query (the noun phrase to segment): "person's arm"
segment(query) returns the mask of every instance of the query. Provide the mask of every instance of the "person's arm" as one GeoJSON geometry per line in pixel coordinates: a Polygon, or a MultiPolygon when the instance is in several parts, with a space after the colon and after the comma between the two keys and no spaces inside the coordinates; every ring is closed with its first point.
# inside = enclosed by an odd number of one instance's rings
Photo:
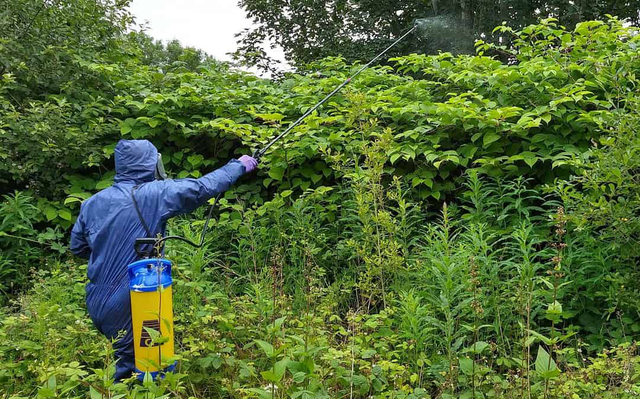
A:
{"type": "Polygon", "coordinates": [[[185,179],[163,181],[164,187],[162,191],[161,206],[161,219],[165,220],[182,214],[191,212],[201,205],[205,204],[208,200],[229,189],[246,171],[245,165],[238,160],[234,159],[222,167],[198,179],[189,178],[185,179]]]}
{"type": "Polygon", "coordinates": [[[81,211],[75,223],[71,232],[70,251],[79,257],[85,259],[89,259],[91,254],[91,250],[85,235],[86,229],[82,208],[81,206],[81,211]]]}

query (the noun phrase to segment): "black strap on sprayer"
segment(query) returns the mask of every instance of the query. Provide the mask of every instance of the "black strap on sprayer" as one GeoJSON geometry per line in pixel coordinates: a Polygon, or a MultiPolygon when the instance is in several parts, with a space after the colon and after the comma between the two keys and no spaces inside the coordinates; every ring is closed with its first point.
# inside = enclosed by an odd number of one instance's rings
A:
{"type": "Polygon", "coordinates": [[[143,216],[141,212],[137,202],[135,198],[135,191],[140,187],[136,185],[132,188],[131,193],[132,202],[133,202],[135,210],[140,221],[147,235],[147,237],[151,238],[152,237],[150,229],[143,216]]]}
{"type": "MultiPolygon", "coordinates": [[[[184,237],[178,236],[171,236],[155,238],[151,236],[150,230],[143,218],[134,195],[137,185],[131,190],[131,195],[136,211],[147,234],[147,238],[140,238],[136,239],[134,247],[137,254],[142,257],[159,256],[163,243],[168,240],[178,240],[186,243],[196,248],[202,248],[213,210],[222,194],[218,194],[209,209],[201,235],[199,243],[192,242],[184,237]],[[152,249],[146,252],[142,249],[142,245],[152,245],[152,249]]],[[[272,140],[263,148],[254,152],[252,156],[258,161],[265,154],[267,150],[280,140],[301,123],[310,115],[332,97],[370,66],[415,30],[419,27],[415,23],[414,26],[404,34],[358,70],[338,86],[330,93],[306,112],[286,129],[272,140]]]]}
{"type": "Polygon", "coordinates": [[[137,185],[132,188],[130,194],[137,215],[144,229],[146,234],[146,238],[137,238],[134,247],[137,254],[141,257],[151,257],[152,255],[156,255],[160,253],[159,247],[155,245],[157,240],[152,236],[151,231],[143,216],[137,201],[135,197],[135,192],[139,186],[137,185]],[[142,250],[141,246],[147,244],[153,245],[151,249],[147,251],[142,250]]]}

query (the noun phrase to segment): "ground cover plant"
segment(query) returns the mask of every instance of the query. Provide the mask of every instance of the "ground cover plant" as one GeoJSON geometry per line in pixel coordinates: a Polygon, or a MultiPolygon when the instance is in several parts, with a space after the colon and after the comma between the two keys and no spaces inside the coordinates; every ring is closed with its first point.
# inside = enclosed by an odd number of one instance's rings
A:
{"type": "MultiPolygon", "coordinates": [[[[239,182],[222,200],[205,247],[197,249],[173,242],[166,255],[175,263],[175,317],[178,370],[163,380],[115,384],[112,346],[93,327],[84,307],[85,264],[66,253],[66,235],[83,199],[112,183],[114,145],[119,138],[147,138],[157,145],[172,177],[195,177],[260,146],[326,94],[355,68],[339,57],[324,59],[278,81],[263,80],[183,49],[170,61],[138,35],[119,29],[130,22],[120,3],[103,2],[103,9],[77,7],[72,17],[83,21],[82,12],[103,13],[102,45],[75,52],[76,42],[19,42],[30,22],[21,18],[30,2],[16,2],[19,17],[2,22],[19,33],[0,42],[5,67],[0,82],[0,304],[0,393],[1,397],[153,398],[157,397],[292,398],[632,398],[640,396],[640,359],[636,342],[640,334],[638,254],[640,199],[638,188],[640,106],[637,89],[640,60],[637,31],[616,19],[582,22],[569,31],[550,18],[516,32],[505,25],[496,29],[515,43],[507,48],[478,41],[476,56],[406,55],[363,74],[265,157],[257,175],[239,182]],[[53,47],[63,50],[62,64],[42,62],[53,47]],[[33,69],[20,62],[41,55],[33,69]],[[55,79],[36,79],[50,73],[55,79]]],[[[195,239],[202,226],[202,213],[172,221],[169,231],[195,239]]],[[[68,15],[45,6],[31,25],[43,29],[68,15]]],[[[85,24],[66,24],[70,36],[85,24]]]]}
{"type": "MultiPolygon", "coordinates": [[[[566,397],[569,393],[583,397],[636,397],[640,361],[633,339],[637,324],[635,315],[616,310],[609,323],[602,317],[584,325],[577,310],[582,293],[574,291],[587,284],[569,279],[587,271],[592,266],[581,262],[585,249],[567,229],[567,216],[553,201],[547,206],[554,219],[536,221],[524,215],[535,206],[536,198],[526,198],[518,208],[501,212],[496,209],[506,199],[514,202],[524,194],[518,183],[499,188],[500,183],[470,177],[468,184],[483,202],[462,201],[471,216],[461,221],[460,210],[445,205],[434,221],[426,226],[413,222],[417,214],[404,204],[401,185],[383,192],[371,169],[360,170],[353,179],[367,178],[366,187],[350,186],[341,191],[344,215],[331,224],[326,218],[327,193],[318,189],[297,200],[279,197],[256,209],[238,208],[239,217],[221,218],[204,249],[173,245],[168,255],[177,265],[175,288],[176,333],[180,363],[178,372],[160,383],[113,384],[108,375],[114,372],[110,344],[98,336],[84,310],[83,300],[86,266],[70,261],[56,263],[48,270],[34,271],[31,291],[13,300],[2,321],[3,384],[9,396],[81,397],[90,391],[94,397],[268,397],[397,397],[404,398],[451,397],[566,397]],[[404,241],[418,231],[419,239],[404,241]]],[[[199,232],[187,219],[173,223],[171,230],[193,236],[199,232]]]]}

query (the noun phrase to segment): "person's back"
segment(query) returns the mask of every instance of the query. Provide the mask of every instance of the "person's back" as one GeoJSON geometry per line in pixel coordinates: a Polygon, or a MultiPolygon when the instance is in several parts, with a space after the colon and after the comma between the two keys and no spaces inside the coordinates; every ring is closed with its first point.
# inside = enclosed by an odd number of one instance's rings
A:
{"type": "Polygon", "coordinates": [[[119,359],[115,379],[126,378],[134,368],[130,302],[127,273],[127,266],[137,259],[134,247],[135,239],[164,234],[167,220],[172,217],[192,211],[219,193],[227,190],[242,174],[255,168],[255,160],[245,156],[240,161],[233,160],[223,167],[199,179],[157,180],[159,159],[157,149],[147,140],[121,140],[115,148],[116,175],[113,186],[100,192],[83,202],[80,214],[73,228],[71,240],[71,249],[76,255],[89,259],[88,276],[90,281],[86,288],[87,309],[95,325],[101,333],[111,339],[116,338],[123,329],[127,332],[114,345],[119,359]],[[140,213],[135,209],[133,195],[140,213]]]}

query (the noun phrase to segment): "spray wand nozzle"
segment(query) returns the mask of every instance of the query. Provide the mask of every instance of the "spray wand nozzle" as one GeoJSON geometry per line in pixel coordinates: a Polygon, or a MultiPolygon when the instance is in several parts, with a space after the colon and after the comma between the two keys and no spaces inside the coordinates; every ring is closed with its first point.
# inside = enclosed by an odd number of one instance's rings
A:
{"type": "Polygon", "coordinates": [[[418,20],[415,20],[411,29],[406,32],[399,38],[372,59],[365,65],[363,66],[355,73],[335,88],[335,89],[316,104],[305,112],[302,116],[281,133],[268,143],[264,148],[254,151],[252,157],[258,160],[265,154],[267,150],[285,136],[292,130],[304,121],[311,114],[348,84],[356,77],[370,66],[414,31],[418,28],[418,20]]]}

